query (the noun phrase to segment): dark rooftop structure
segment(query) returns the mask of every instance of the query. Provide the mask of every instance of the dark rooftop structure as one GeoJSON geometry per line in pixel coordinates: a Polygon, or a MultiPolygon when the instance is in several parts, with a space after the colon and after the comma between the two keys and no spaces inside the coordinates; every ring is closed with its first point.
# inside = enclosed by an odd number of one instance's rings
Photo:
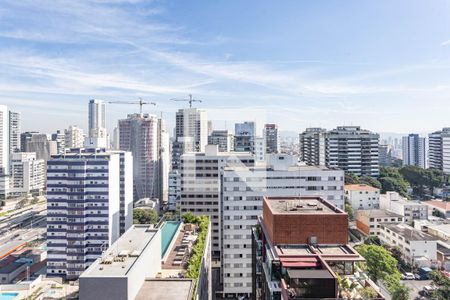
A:
{"type": "Polygon", "coordinates": [[[438,240],[437,238],[404,224],[397,224],[381,223],[380,226],[392,231],[400,236],[404,237],[406,241],[434,241],[438,240]]]}

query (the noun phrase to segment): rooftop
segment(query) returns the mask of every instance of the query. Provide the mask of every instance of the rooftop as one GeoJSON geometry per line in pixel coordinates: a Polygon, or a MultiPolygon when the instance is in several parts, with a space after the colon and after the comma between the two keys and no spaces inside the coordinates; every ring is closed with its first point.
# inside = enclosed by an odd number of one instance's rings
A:
{"type": "Polygon", "coordinates": [[[450,202],[446,201],[438,200],[429,200],[431,201],[427,201],[423,202],[424,204],[435,207],[446,210],[446,211],[450,211],[450,202]]]}
{"type": "Polygon", "coordinates": [[[184,299],[188,300],[192,299],[192,295],[194,287],[194,281],[191,279],[170,279],[166,280],[162,279],[156,279],[152,280],[146,280],[143,284],[136,297],[135,300],[168,300],[177,299],[184,300],[184,299]]]}
{"type": "Polygon", "coordinates": [[[112,245],[108,249],[101,259],[97,259],[80,277],[119,277],[126,276],[129,270],[133,267],[134,263],[139,257],[142,252],[150,243],[158,230],[152,228],[148,225],[133,225],[112,245]]]}
{"type": "Polygon", "coordinates": [[[326,201],[319,197],[265,197],[264,201],[270,209],[273,214],[329,214],[344,213],[344,212],[330,203],[326,201]]]}
{"type": "Polygon", "coordinates": [[[388,229],[401,236],[405,238],[405,240],[412,241],[435,241],[438,239],[426,233],[425,233],[405,224],[395,224],[382,223],[380,226],[388,229]]]}
{"type": "Polygon", "coordinates": [[[354,191],[379,191],[379,189],[365,184],[347,184],[349,185],[345,185],[344,188],[345,190],[354,191]]]}
{"type": "Polygon", "coordinates": [[[404,217],[400,215],[387,210],[381,209],[372,209],[370,210],[357,210],[356,215],[361,214],[366,215],[366,216],[375,218],[392,217],[402,218],[404,217]]]}
{"type": "Polygon", "coordinates": [[[448,236],[450,236],[450,224],[442,224],[440,225],[429,225],[428,228],[431,229],[442,232],[443,233],[448,236]]]}

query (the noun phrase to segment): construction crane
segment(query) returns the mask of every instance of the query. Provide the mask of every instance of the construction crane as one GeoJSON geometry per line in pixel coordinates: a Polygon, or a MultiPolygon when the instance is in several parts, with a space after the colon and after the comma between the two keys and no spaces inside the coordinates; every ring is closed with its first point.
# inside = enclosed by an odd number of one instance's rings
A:
{"type": "Polygon", "coordinates": [[[197,99],[193,99],[193,98],[192,94],[189,94],[189,99],[179,99],[173,98],[175,99],[171,99],[169,100],[176,101],[184,101],[189,103],[189,107],[192,108],[192,103],[195,102],[200,102],[201,104],[202,100],[197,99]]]}
{"type": "Polygon", "coordinates": [[[145,104],[155,105],[156,107],[156,103],[152,102],[147,102],[142,100],[144,99],[140,98],[139,97],[139,101],[110,101],[107,103],[112,104],[139,104],[140,110],[140,114],[142,114],[143,106],[145,104]]]}

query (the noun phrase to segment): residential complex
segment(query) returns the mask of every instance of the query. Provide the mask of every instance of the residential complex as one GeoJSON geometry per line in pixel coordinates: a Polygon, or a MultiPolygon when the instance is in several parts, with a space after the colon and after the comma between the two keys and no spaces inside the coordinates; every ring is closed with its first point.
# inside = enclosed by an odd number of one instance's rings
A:
{"type": "Polygon", "coordinates": [[[101,148],[109,148],[108,134],[106,128],[106,104],[101,100],[95,99],[91,99],[89,102],[88,132],[88,136],[86,138],[85,145],[86,147],[101,148]]]}
{"type": "Polygon", "coordinates": [[[330,167],[336,167],[348,172],[353,173],[358,176],[364,176],[379,177],[379,160],[378,153],[379,135],[366,130],[361,129],[359,126],[340,126],[335,129],[327,132],[326,165],[330,167]]]}
{"type": "Polygon", "coordinates": [[[316,166],[318,165],[323,167],[326,163],[326,129],[318,128],[307,128],[304,132],[300,134],[300,159],[308,165],[316,166]]]}
{"type": "Polygon", "coordinates": [[[36,159],[43,159],[44,161],[48,161],[52,155],[57,154],[57,145],[56,141],[52,141],[47,134],[39,133],[32,133],[25,141],[22,147],[25,150],[21,152],[36,152],[36,159]]]}
{"type": "Polygon", "coordinates": [[[20,152],[21,146],[20,142],[21,124],[20,113],[9,111],[9,143],[10,153],[16,152],[20,152]]]}
{"type": "Polygon", "coordinates": [[[84,133],[82,129],[75,125],[70,125],[69,128],[64,131],[65,135],[65,147],[68,148],[82,148],[84,145],[85,137],[84,133]]]}
{"type": "Polygon", "coordinates": [[[383,209],[388,210],[400,215],[404,217],[404,222],[411,224],[415,220],[424,220],[428,219],[428,209],[426,205],[415,201],[410,201],[405,198],[401,197],[398,193],[394,192],[388,192],[385,194],[380,194],[380,208],[383,209]]]}
{"type": "Polygon", "coordinates": [[[181,156],[181,194],[179,202],[181,214],[189,211],[197,215],[207,215],[211,218],[212,228],[212,247],[213,255],[216,259],[220,257],[221,247],[221,178],[224,167],[228,165],[237,165],[252,166],[255,162],[252,154],[243,152],[218,152],[218,145],[207,145],[204,153],[187,153],[181,156]]]}
{"type": "Polygon", "coordinates": [[[208,144],[214,145],[218,145],[220,153],[221,152],[229,152],[234,151],[234,135],[228,130],[213,130],[209,136],[208,137],[208,144]]]}
{"type": "Polygon", "coordinates": [[[374,299],[384,299],[376,285],[366,276],[359,276],[358,264],[365,261],[351,246],[347,245],[348,237],[348,217],[346,213],[320,197],[265,197],[263,204],[263,214],[258,220],[258,226],[253,228],[252,254],[254,267],[252,285],[253,294],[258,295],[258,299],[338,299],[347,292],[342,290],[337,281],[344,279],[356,283],[351,295],[345,295],[352,299],[357,299],[364,288],[372,288],[377,295],[374,299]]]}
{"type": "Polygon", "coordinates": [[[422,168],[427,168],[428,165],[427,160],[428,159],[426,138],[421,137],[417,134],[410,134],[402,138],[403,162],[403,166],[410,165],[422,168]]]}
{"type": "Polygon", "coordinates": [[[375,177],[379,176],[379,135],[362,129],[358,126],[340,126],[335,129],[330,131],[320,128],[309,128],[304,132],[300,134],[300,149],[302,161],[309,165],[325,165],[329,167],[335,167],[354,174],[358,176],[368,176],[375,177]]]}
{"type": "Polygon", "coordinates": [[[131,114],[125,119],[119,120],[119,149],[125,151],[130,151],[133,156],[134,199],[149,198],[167,199],[168,189],[168,138],[163,121],[158,119],[156,116],[147,114],[131,114]]]}
{"type": "Polygon", "coordinates": [[[237,123],[235,124],[234,147],[234,151],[241,152],[254,152],[254,139],[256,135],[256,126],[255,122],[244,122],[242,123],[237,123]]]}
{"type": "Polygon", "coordinates": [[[116,151],[110,152],[100,149],[90,148],[92,149],[75,149],[60,155],[56,155],[48,161],[47,178],[47,235],[48,257],[47,275],[62,277],[66,279],[75,279],[111,245],[120,235],[122,222],[122,231],[126,230],[132,224],[132,180],[131,173],[132,158],[130,153],[116,151]]]}
{"type": "Polygon", "coordinates": [[[265,153],[279,153],[280,151],[280,140],[278,126],[277,124],[265,124],[264,129],[263,135],[265,139],[266,149],[265,153]]]}
{"type": "Polygon", "coordinates": [[[344,175],[343,171],[311,166],[299,165],[297,157],[285,154],[273,154],[268,156],[267,162],[263,164],[254,166],[228,166],[224,168],[222,178],[222,204],[221,208],[222,222],[222,246],[223,250],[222,261],[223,295],[230,296],[245,295],[249,296],[252,292],[251,259],[251,239],[250,228],[256,224],[258,216],[262,213],[263,196],[320,196],[336,206],[342,208],[344,204],[344,175]]]}
{"type": "Polygon", "coordinates": [[[11,154],[10,177],[10,195],[17,196],[29,194],[27,193],[41,194],[46,186],[46,167],[44,159],[36,159],[36,153],[32,152],[17,152],[11,154]]]}
{"type": "Polygon", "coordinates": [[[351,205],[354,210],[363,209],[378,209],[379,207],[380,189],[364,184],[350,184],[344,186],[345,192],[345,201],[351,205]]]}
{"type": "Polygon", "coordinates": [[[403,216],[392,212],[387,210],[379,209],[369,209],[365,210],[355,210],[355,219],[357,228],[366,236],[378,236],[380,233],[380,224],[385,223],[389,223],[398,224],[403,222],[403,216]]]}
{"type": "Polygon", "coordinates": [[[437,264],[437,238],[431,236],[431,235],[415,229],[405,224],[394,224],[382,223],[379,230],[380,234],[378,236],[382,242],[392,247],[396,247],[399,249],[406,261],[414,265],[430,267],[432,264],[437,264]]]}
{"type": "Polygon", "coordinates": [[[429,167],[441,170],[447,173],[450,173],[450,128],[448,127],[441,130],[432,133],[428,135],[429,142],[428,155],[429,167]]]}
{"type": "Polygon", "coordinates": [[[65,138],[65,133],[59,130],[56,131],[56,132],[51,135],[51,140],[56,142],[57,152],[57,154],[61,154],[64,153],[66,147],[65,138]]]}

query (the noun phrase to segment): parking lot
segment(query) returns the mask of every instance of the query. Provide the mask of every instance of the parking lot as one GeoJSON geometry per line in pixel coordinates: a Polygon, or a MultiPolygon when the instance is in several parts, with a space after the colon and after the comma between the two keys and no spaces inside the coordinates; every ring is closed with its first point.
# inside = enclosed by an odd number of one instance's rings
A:
{"type": "Polygon", "coordinates": [[[423,287],[429,285],[431,285],[432,281],[433,280],[402,280],[402,284],[403,283],[411,289],[411,295],[410,293],[411,299],[418,299],[422,296],[419,295],[419,291],[423,290],[423,287]]]}

